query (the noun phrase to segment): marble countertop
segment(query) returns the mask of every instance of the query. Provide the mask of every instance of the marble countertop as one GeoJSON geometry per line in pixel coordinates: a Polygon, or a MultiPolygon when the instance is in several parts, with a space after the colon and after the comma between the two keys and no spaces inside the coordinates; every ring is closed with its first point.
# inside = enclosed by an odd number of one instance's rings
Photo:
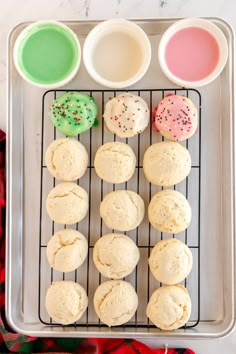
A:
{"type": "MultiPolygon", "coordinates": [[[[6,124],[6,52],[7,36],[12,27],[20,22],[29,20],[50,19],[66,20],[123,18],[144,18],[167,17],[188,17],[192,16],[213,17],[221,17],[228,21],[236,31],[236,2],[232,0],[135,0],[50,0],[52,1],[45,0],[9,0],[0,3],[0,21],[1,25],[0,40],[0,91],[2,94],[0,96],[0,128],[5,130],[6,124]]],[[[236,329],[235,332],[223,339],[205,340],[177,341],[149,340],[145,340],[145,343],[153,347],[160,347],[166,343],[171,347],[190,347],[199,354],[220,354],[224,352],[228,354],[236,354],[236,329]]]]}

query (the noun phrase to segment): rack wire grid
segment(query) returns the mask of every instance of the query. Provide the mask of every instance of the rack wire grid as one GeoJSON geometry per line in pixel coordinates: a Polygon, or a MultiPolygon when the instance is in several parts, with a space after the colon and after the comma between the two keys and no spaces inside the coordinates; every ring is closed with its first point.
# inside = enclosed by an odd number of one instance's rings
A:
{"type": "Polygon", "coordinates": [[[193,328],[200,322],[200,237],[201,233],[200,224],[201,178],[201,96],[198,90],[192,89],[145,89],[139,90],[51,90],[44,93],[42,100],[41,173],[40,200],[39,251],[39,263],[38,316],[40,321],[45,325],[62,326],[54,322],[49,316],[45,307],[45,301],[46,291],[53,281],[60,280],[72,280],[79,283],[86,289],[89,300],[89,305],[82,318],[72,325],[78,327],[106,327],[97,317],[93,307],[93,296],[98,285],[107,280],[98,272],[93,263],[92,254],[94,245],[97,239],[103,235],[111,232],[102,221],[99,214],[99,205],[103,198],[108,192],[121,189],[129,189],[138,193],[144,199],[146,210],[153,195],[163,189],[148,182],[144,176],[142,162],[144,153],[151,144],[165,140],[162,136],[153,130],[151,113],[154,107],[168,94],[176,94],[188,97],[192,100],[198,109],[199,119],[198,132],[190,139],[182,143],[189,150],[192,160],[191,174],[182,182],[172,188],[182,192],[189,201],[192,209],[192,219],[189,228],[183,232],[171,235],[159,232],[152,227],[148,221],[146,211],[144,220],[139,227],[124,234],[132,238],[139,248],[140,254],[140,260],[134,272],[124,279],[133,285],[138,295],[139,303],[135,316],[122,327],[130,328],[152,328],[156,327],[146,317],[146,307],[150,297],[154,290],[162,285],[152,276],[148,264],[148,258],[153,247],[159,240],[171,237],[175,237],[186,243],[193,253],[193,267],[189,276],[182,284],[188,289],[192,302],[192,311],[190,319],[184,328],[193,328]],[[44,162],[45,151],[52,141],[63,136],[53,126],[48,117],[48,113],[53,101],[60,95],[71,91],[78,91],[93,96],[98,108],[98,126],[91,129],[86,133],[79,135],[78,139],[85,146],[89,156],[89,165],[86,173],[77,183],[87,190],[89,197],[89,209],[87,217],[79,223],[68,226],[83,233],[88,239],[89,250],[87,259],[81,267],[70,273],[61,273],[54,270],[49,266],[46,256],[46,246],[52,235],[64,227],[51,221],[46,211],[46,198],[51,189],[58,183],[49,173],[44,162]],[[106,130],[102,116],[107,101],[112,98],[124,92],[128,92],[142,97],[150,107],[150,123],[148,128],[143,132],[132,138],[121,139],[106,130]],[[102,180],[95,174],[93,162],[96,151],[104,143],[117,140],[125,142],[133,148],[137,159],[136,170],[131,180],[125,183],[113,185],[102,180]]]}

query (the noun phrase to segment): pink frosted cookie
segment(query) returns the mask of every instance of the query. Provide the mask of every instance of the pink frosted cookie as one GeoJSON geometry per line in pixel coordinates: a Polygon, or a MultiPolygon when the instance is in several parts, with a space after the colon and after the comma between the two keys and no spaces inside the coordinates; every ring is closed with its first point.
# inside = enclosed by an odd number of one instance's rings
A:
{"type": "Polygon", "coordinates": [[[182,141],[187,139],[193,136],[197,129],[198,121],[198,113],[196,108],[192,101],[186,97],[182,96],[173,95],[169,95],[164,98],[154,110],[153,115],[154,120],[153,125],[154,129],[158,131],[165,137],[173,141],[182,141]]]}
{"type": "Polygon", "coordinates": [[[104,116],[105,123],[109,131],[115,134],[121,138],[127,138],[132,137],[141,132],[148,126],[149,122],[149,109],[146,102],[142,98],[138,96],[133,95],[129,93],[125,93],[111,99],[106,105],[105,109],[104,116]]]}

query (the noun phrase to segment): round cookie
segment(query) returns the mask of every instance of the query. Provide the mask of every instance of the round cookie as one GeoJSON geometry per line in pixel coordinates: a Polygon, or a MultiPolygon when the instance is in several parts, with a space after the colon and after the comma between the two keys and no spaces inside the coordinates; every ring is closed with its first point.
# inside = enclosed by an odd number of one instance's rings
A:
{"type": "Polygon", "coordinates": [[[100,215],[107,227],[120,231],[129,231],[139,226],[144,218],[145,208],[143,200],[138,194],[132,191],[126,190],[119,190],[108,193],[103,200],[100,205],[100,215]]]}
{"type": "Polygon", "coordinates": [[[87,152],[85,148],[78,140],[70,138],[62,138],[56,140],[51,143],[47,149],[45,157],[46,164],[49,171],[52,176],[59,180],[68,181],[73,181],[78,179],[82,177],[86,171],[88,164],[88,156],[87,152]]]}
{"type": "Polygon", "coordinates": [[[102,179],[110,183],[123,183],[129,180],[133,175],[135,170],[136,162],[136,158],[134,153],[131,147],[125,143],[119,142],[110,142],[101,146],[97,151],[95,157],[94,164],[95,170],[98,176],[102,179]]]}
{"type": "Polygon", "coordinates": [[[198,123],[198,114],[197,109],[191,100],[186,97],[182,96],[174,95],[168,95],[162,100],[154,110],[153,114],[154,118],[154,124],[156,129],[165,137],[173,141],[182,141],[188,139],[193,136],[197,129],[198,123]]]}
{"type": "Polygon", "coordinates": [[[189,225],[191,221],[191,208],[187,200],[184,195],[177,191],[173,190],[162,190],[154,195],[152,198],[148,208],[148,217],[150,222],[154,228],[162,232],[174,234],[185,230],[189,225]]]}
{"type": "Polygon", "coordinates": [[[133,287],[128,282],[120,280],[111,280],[103,283],[96,289],[94,296],[94,304],[95,312],[102,322],[109,326],[109,327],[122,325],[130,320],[136,312],[138,304],[138,298],[136,293],[133,287]]]}
{"type": "Polygon", "coordinates": [[[192,306],[190,297],[186,288],[181,285],[167,285],[161,287],[154,291],[149,301],[146,312],[147,316],[154,324],[156,326],[164,330],[173,330],[181,327],[185,325],[190,318],[191,310],[192,306]]]}
{"type": "Polygon", "coordinates": [[[112,233],[102,236],[96,243],[93,250],[93,260],[98,271],[104,276],[108,278],[115,279],[120,279],[124,277],[133,272],[139,260],[140,256],[139,250],[135,243],[132,240],[132,239],[125,235],[112,233]]]}
{"type": "Polygon", "coordinates": [[[193,260],[192,254],[190,250],[187,245],[177,239],[173,238],[170,238],[159,241],[152,250],[149,259],[149,263],[150,269],[154,277],[160,282],[164,284],[171,285],[177,284],[183,281],[189,274],[192,268],[193,260]]]}
{"type": "Polygon", "coordinates": [[[143,131],[148,126],[150,117],[149,110],[147,104],[141,97],[133,95],[129,93],[124,93],[117,96],[107,102],[103,116],[105,121],[106,126],[110,132],[114,133],[121,138],[127,138],[132,137],[143,131]]]}
{"type": "Polygon", "coordinates": [[[47,197],[46,204],[46,208],[49,215],[52,220],[60,224],[73,224],[78,222],[82,220],[86,216],[88,209],[88,195],[86,191],[75,183],[71,182],[64,182],[55,186],[50,192],[47,197]]]}
{"type": "Polygon", "coordinates": [[[72,137],[87,131],[94,125],[98,110],[97,106],[94,101],[93,97],[87,95],[79,92],[68,92],[62,95],[53,101],[52,106],[49,112],[49,116],[52,121],[53,125],[64,135],[72,137]]]}
{"type": "Polygon", "coordinates": [[[177,142],[160,142],[150,146],[146,151],[144,155],[143,163],[143,167],[144,173],[148,181],[156,185],[163,186],[171,186],[179,183],[185,179],[189,174],[191,170],[191,157],[188,150],[177,142]]]}
{"type": "Polygon", "coordinates": [[[58,271],[63,272],[69,272],[73,271],[82,265],[85,260],[87,256],[88,250],[88,244],[87,240],[84,235],[77,231],[73,229],[62,229],[54,234],[49,241],[47,245],[46,253],[48,261],[51,267],[58,271]]]}
{"type": "Polygon", "coordinates": [[[46,295],[45,303],[47,311],[51,318],[56,322],[65,325],[71,324],[75,322],[81,318],[86,309],[88,305],[88,298],[86,293],[83,287],[79,284],[72,281],[54,281],[48,289],[46,295]]]}

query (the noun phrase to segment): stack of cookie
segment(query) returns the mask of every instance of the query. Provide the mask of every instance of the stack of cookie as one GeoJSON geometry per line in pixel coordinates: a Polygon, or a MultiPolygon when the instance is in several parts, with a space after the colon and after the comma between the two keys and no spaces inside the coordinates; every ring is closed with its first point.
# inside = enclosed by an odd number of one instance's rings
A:
{"type": "MultiPolygon", "coordinates": [[[[56,185],[49,193],[46,202],[46,207],[49,217],[55,222],[59,224],[71,225],[80,221],[86,216],[88,209],[88,195],[86,191],[75,183],[73,181],[82,177],[86,171],[88,163],[88,155],[85,148],[79,141],[69,138],[62,138],[52,142],[46,152],[46,164],[48,169],[52,176],[61,181],[66,181],[56,185]]],[[[84,289],[80,284],[70,281],[54,281],[48,290],[46,297],[46,307],[49,314],[55,321],[64,324],[69,324],[76,321],[81,318],[88,305],[88,300],[87,295],[84,289]]],[[[83,234],[76,230],[67,228],[57,231],[51,238],[48,243],[46,252],[48,261],[51,267],[60,272],[69,272],[73,271],[82,265],[86,258],[88,253],[88,244],[87,240],[83,234]]]]}
{"type": "MultiPolygon", "coordinates": [[[[102,322],[110,326],[115,326],[123,324],[130,320],[136,312],[138,304],[138,298],[134,288],[128,282],[121,279],[133,272],[139,260],[140,256],[139,250],[135,243],[127,235],[116,233],[112,233],[103,236],[95,243],[93,254],[93,258],[95,265],[100,273],[111,280],[102,283],[97,289],[94,295],[94,305],[96,313],[102,322]]],[[[109,101],[106,106],[104,114],[104,118],[107,129],[121,138],[133,137],[144,130],[148,126],[149,120],[149,110],[146,103],[142,98],[128,94],[122,94],[109,101]]],[[[100,215],[103,221],[108,228],[122,232],[130,231],[138,227],[141,223],[144,217],[145,211],[144,201],[138,194],[133,191],[120,189],[109,193],[105,196],[100,205],[100,215]]],[[[122,142],[110,142],[101,146],[96,153],[94,163],[95,170],[98,176],[106,182],[114,184],[120,184],[126,182],[131,179],[135,171],[136,165],[136,158],[134,153],[130,146],[122,142]]]]}
{"type": "MultiPolygon", "coordinates": [[[[47,149],[45,158],[47,167],[50,173],[56,180],[63,181],[55,186],[48,195],[46,202],[46,208],[49,216],[55,223],[66,225],[71,225],[79,222],[86,217],[88,210],[88,193],[74,181],[78,180],[85,174],[88,164],[88,155],[86,149],[78,140],[71,138],[61,138],[52,142],[47,149]]],[[[97,113],[97,107],[91,96],[76,92],[71,92],[61,96],[54,102],[50,111],[50,116],[57,129],[67,136],[74,136],[91,128],[94,123],[97,113]]],[[[46,308],[50,316],[57,322],[65,325],[75,322],[81,318],[85,311],[88,305],[88,299],[85,289],[79,284],[72,281],[55,281],[49,288],[46,295],[46,308]]],[[[51,238],[48,243],[46,252],[48,261],[51,267],[60,272],[69,272],[73,271],[82,265],[87,257],[88,251],[88,243],[86,237],[77,230],[67,228],[58,231],[51,238]]]]}
{"type": "MultiPolygon", "coordinates": [[[[184,195],[174,189],[163,189],[164,186],[168,188],[181,182],[189,175],[191,168],[191,157],[187,149],[177,142],[185,140],[191,137],[195,132],[197,128],[198,117],[196,108],[188,98],[172,95],[164,98],[155,109],[153,118],[154,128],[158,130],[162,135],[172,141],[163,141],[153,145],[148,148],[144,156],[143,165],[145,175],[149,182],[162,187],[162,190],[154,195],[151,200],[148,209],[148,217],[151,224],[155,229],[163,233],[172,234],[176,234],[185,230],[189,225],[191,221],[191,208],[187,200],[184,195]]],[[[192,254],[188,246],[177,239],[173,238],[168,238],[158,242],[152,250],[149,260],[150,271],[153,275],[163,286],[154,291],[149,301],[146,313],[150,320],[158,327],[164,330],[171,330],[176,329],[185,325],[189,319],[191,312],[191,300],[187,290],[184,286],[179,284],[188,276],[192,268],[192,254]]]]}

